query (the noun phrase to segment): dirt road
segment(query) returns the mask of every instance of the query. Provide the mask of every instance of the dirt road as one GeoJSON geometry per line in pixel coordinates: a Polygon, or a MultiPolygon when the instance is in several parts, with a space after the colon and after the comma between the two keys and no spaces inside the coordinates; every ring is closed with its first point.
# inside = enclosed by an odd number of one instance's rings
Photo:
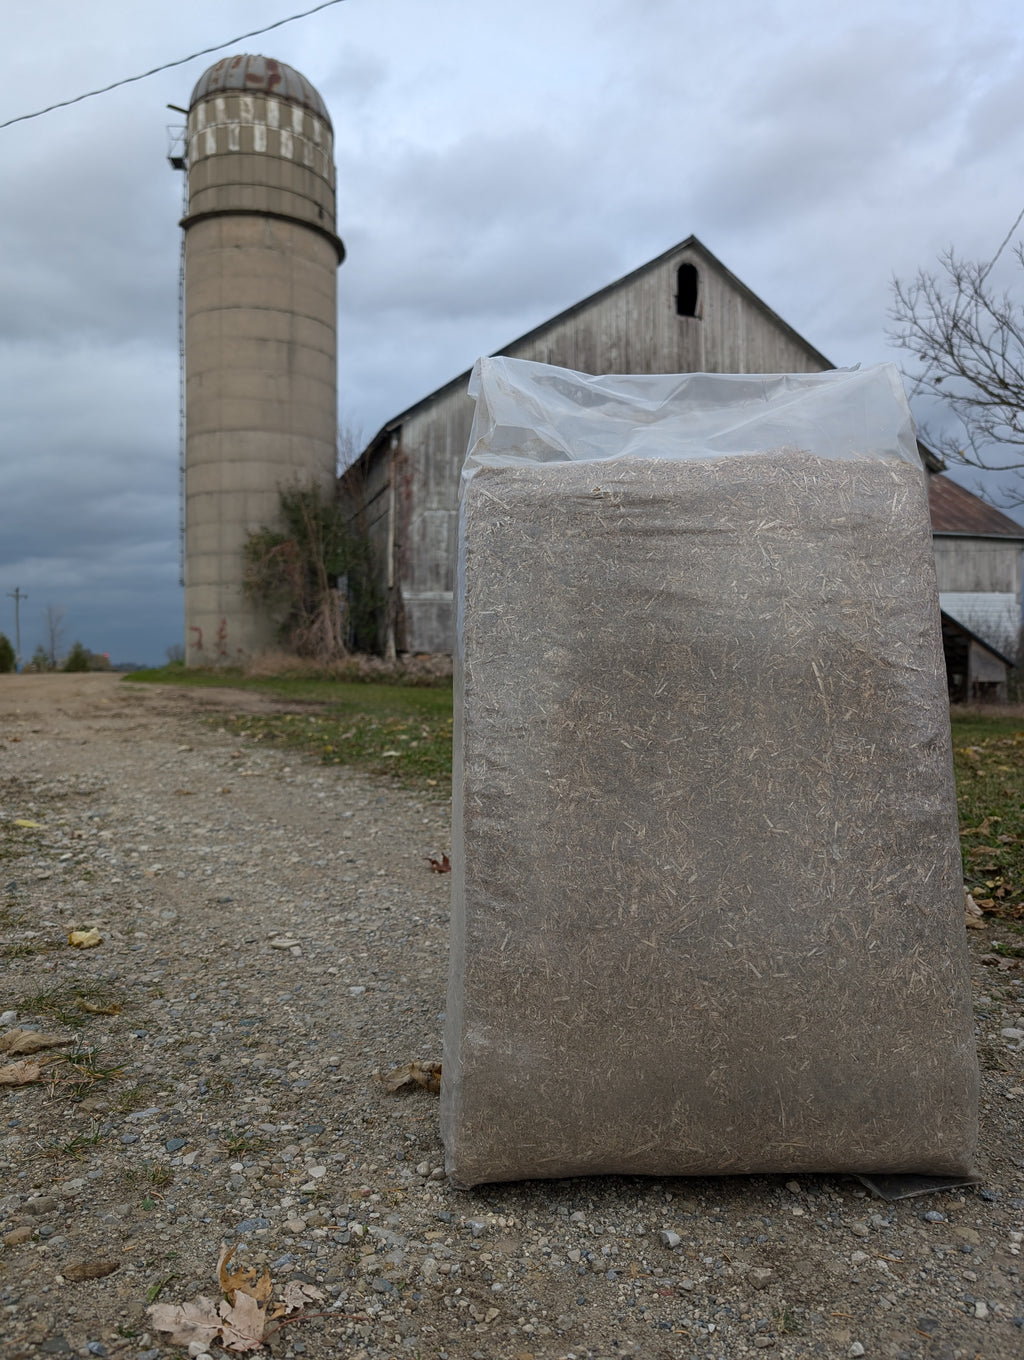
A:
{"type": "Polygon", "coordinates": [[[1018,1360],[1024,1349],[1020,1253],[1024,1231],[1023,1053],[1008,1029],[1024,1029],[1021,971],[975,967],[983,1075],[984,1188],[892,1203],[872,1199],[850,1178],[598,1179],[452,1190],[443,1179],[436,1098],[423,1090],[392,1096],[376,1075],[411,1060],[439,1058],[447,937],[447,879],[427,863],[448,847],[447,805],[227,733],[217,714],[263,706],[255,695],[132,686],[112,676],[0,676],[0,1037],[19,1030],[64,1041],[33,1054],[23,1034],[0,1064],[43,1062],[36,1080],[0,1087],[0,1356],[113,1355],[150,1360],[188,1353],[167,1329],[187,1301],[202,1322],[192,1349],[259,1337],[275,1356],[499,1358],[613,1357],[866,1356],[1018,1360]],[[238,1295],[218,1338],[218,1259],[226,1242],[237,1247],[227,1270],[269,1271],[274,1300],[246,1334],[238,1295]],[[68,932],[96,929],[100,945],[73,949],[68,932]]]}

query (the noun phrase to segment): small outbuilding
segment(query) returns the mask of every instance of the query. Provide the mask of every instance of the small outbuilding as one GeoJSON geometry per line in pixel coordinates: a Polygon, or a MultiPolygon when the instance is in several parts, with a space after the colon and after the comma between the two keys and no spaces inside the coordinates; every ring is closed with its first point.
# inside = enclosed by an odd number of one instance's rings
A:
{"type": "Polygon", "coordinates": [[[929,493],[934,552],[943,620],[943,635],[951,697],[956,701],[1005,701],[1011,672],[1016,663],[1021,630],[1023,526],[948,477],[937,473],[930,478],[929,493]]]}

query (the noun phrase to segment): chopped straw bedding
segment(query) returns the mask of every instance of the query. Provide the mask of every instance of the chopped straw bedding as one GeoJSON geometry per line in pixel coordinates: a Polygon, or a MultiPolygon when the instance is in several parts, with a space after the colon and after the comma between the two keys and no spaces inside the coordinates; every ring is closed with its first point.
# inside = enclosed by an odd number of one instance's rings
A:
{"type": "Polygon", "coordinates": [[[963,898],[944,675],[924,478],[918,467],[866,457],[836,460],[786,451],[706,460],[620,459],[478,468],[465,489],[460,577],[462,660],[457,695],[452,957],[444,1070],[443,1119],[449,1170],[458,1183],[599,1173],[894,1172],[970,1175],[976,1135],[976,1071],[963,930],[963,898]]]}

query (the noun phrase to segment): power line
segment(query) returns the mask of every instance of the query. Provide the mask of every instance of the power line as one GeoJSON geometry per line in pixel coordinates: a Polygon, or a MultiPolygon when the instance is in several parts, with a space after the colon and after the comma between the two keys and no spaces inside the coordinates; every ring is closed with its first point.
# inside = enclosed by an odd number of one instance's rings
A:
{"type": "Polygon", "coordinates": [[[0,123],[0,130],[17,123],[40,117],[50,112],[108,92],[125,85],[143,80],[163,71],[184,65],[202,56],[208,55],[245,40],[265,33],[343,2],[343,0],[323,0],[323,2],[307,10],[294,14],[258,29],[240,35],[182,58],[153,68],[141,74],[125,78],[67,100],[61,101],[34,112],[18,116],[0,123]]]}
{"type": "Polygon", "coordinates": [[[979,281],[983,281],[994,266],[1019,225],[1024,217],[1024,210],[1023,208],[999,247],[992,259],[981,273],[979,281]]]}

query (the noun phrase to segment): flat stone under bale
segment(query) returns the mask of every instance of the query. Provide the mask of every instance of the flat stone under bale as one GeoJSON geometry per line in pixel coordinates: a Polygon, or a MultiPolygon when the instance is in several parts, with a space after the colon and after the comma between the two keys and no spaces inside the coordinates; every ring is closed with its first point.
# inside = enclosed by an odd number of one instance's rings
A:
{"type": "Polygon", "coordinates": [[[666,1174],[823,1171],[971,1174],[975,1165],[977,1076],[963,929],[963,895],[946,692],[923,472],[909,463],[870,456],[835,459],[788,450],[705,460],[624,459],[478,467],[464,489],[454,802],[452,951],[442,1100],[449,1173],[460,1183],[606,1172],[666,1174]]]}

